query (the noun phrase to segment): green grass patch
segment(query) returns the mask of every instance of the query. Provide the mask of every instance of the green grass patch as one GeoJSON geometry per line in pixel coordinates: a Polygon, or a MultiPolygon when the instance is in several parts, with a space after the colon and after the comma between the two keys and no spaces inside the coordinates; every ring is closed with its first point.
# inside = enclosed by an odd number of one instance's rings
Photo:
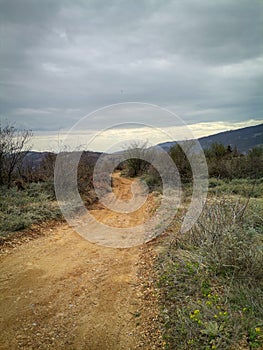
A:
{"type": "Polygon", "coordinates": [[[14,188],[7,189],[6,187],[0,187],[0,235],[4,236],[9,233],[12,232],[27,228],[34,223],[50,220],[59,219],[61,218],[61,213],[57,203],[54,199],[54,193],[46,183],[32,183],[23,191],[18,191],[14,188]]]}
{"type": "Polygon", "coordinates": [[[220,195],[224,194],[225,195],[229,194],[234,195],[249,196],[254,198],[258,198],[263,197],[263,178],[257,179],[256,180],[250,179],[235,179],[231,180],[223,179],[209,178],[209,193],[213,194],[220,195]]]}

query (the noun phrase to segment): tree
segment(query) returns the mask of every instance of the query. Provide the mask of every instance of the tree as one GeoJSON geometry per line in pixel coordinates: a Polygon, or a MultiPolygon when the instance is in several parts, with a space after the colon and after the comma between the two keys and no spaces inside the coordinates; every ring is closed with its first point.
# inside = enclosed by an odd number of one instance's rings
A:
{"type": "Polygon", "coordinates": [[[147,147],[147,142],[141,144],[137,142],[133,142],[128,148],[125,152],[126,163],[128,170],[128,175],[131,176],[135,176],[142,175],[148,168],[150,164],[151,159],[150,155],[150,151],[147,147]],[[148,163],[146,160],[144,159],[148,159],[148,163]]]}
{"type": "Polygon", "coordinates": [[[248,164],[247,163],[248,173],[249,177],[254,178],[259,178],[263,177],[263,146],[257,146],[259,147],[254,147],[254,148],[250,150],[247,156],[247,160],[248,164]]]}
{"type": "MultiPolygon", "coordinates": [[[[208,159],[214,159],[218,160],[224,158],[230,149],[226,148],[225,147],[223,144],[216,142],[212,144],[211,144],[210,148],[205,150],[205,154],[208,159]]],[[[232,150],[231,151],[232,153],[232,150]]]]}
{"type": "Polygon", "coordinates": [[[216,142],[212,144],[211,144],[210,148],[205,150],[205,154],[208,164],[209,171],[209,175],[212,177],[221,178],[231,178],[233,173],[232,166],[232,158],[234,155],[233,151],[230,145],[226,147],[221,143],[216,142]]]}
{"type": "Polygon", "coordinates": [[[178,169],[182,182],[185,183],[191,182],[193,177],[192,172],[191,166],[186,153],[190,153],[191,149],[194,145],[194,142],[187,140],[188,141],[184,141],[184,146],[185,152],[179,144],[177,144],[172,147],[171,148],[169,153],[175,164],[178,169]]]}
{"type": "Polygon", "coordinates": [[[20,130],[14,127],[14,125],[9,124],[3,127],[2,127],[0,123],[0,185],[5,185],[10,186],[15,175],[22,166],[23,161],[27,154],[30,148],[29,143],[32,136],[32,132],[28,130],[20,130]]]}

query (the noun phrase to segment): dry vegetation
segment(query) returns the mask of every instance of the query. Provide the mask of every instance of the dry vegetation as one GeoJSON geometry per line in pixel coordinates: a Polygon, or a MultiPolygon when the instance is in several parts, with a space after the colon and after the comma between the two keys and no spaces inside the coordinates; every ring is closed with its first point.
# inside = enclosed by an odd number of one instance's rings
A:
{"type": "Polygon", "coordinates": [[[263,200],[251,199],[249,203],[245,199],[213,197],[208,202],[201,217],[191,231],[183,236],[175,232],[169,238],[169,243],[156,261],[156,267],[159,273],[158,285],[161,293],[160,302],[163,318],[163,335],[167,349],[255,349],[261,349],[263,345],[263,299],[262,295],[263,279],[262,267],[263,263],[263,239],[262,224],[263,200]]]}
{"type": "MultiPolygon", "coordinates": [[[[161,252],[150,254],[147,273],[149,278],[145,285],[145,304],[150,309],[159,302],[160,316],[153,312],[151,322],[161,322],[161,334],[159,324],[150,326],[146,319],[141,323],[140,313],[133,314],[137,321],[145,326],[145,340],[151,338],[151,328],[156,336],[149,340],[153,348],[206,350],[211,349],[261,349],[263,345],[263,299],[262,295],[263,279],[262,269],[263,263],[263,148],[252,149],[247,155],[239,154],[238,150],[215,143],[206,153],[210,176],[208,201],[202,215],[191,231],[184,235],[178,234],[184,211],[177,216],[174,223],[169,229],[169,235],[158,243],[161,252]],[[154,269],[152,276],[150,271],[154,269]]],[[[22,165],[21,157],[13,167],[9,153],[0,142],[0,170],[2,171],[0,193],[0,235],[4,237],[13,232],[47,220],[61,219],[61,213],[55,199],[53,177],[55,154],[48,154],[37,168],[22,165]]],[[[123,175],[141,176],[148,185],[151,191],[162,191],[162,182],[156,170],[149,163],[136,160],[136,156],[146,152],[144,144],[141,149],[129,150],[130,156],[134,155],[131,161],[126,162],[121,165],[123,175]]],[[[78,169],[78,183],[80,194],[88,207],[98,200],[93,187],[92,173],[98,154],[83,152],[78,169]]],[[[170,154],[177,166],[183,182],[185,204],[191,195],[192,175],[189,163],[178,145],[172,148],[170,154]]],[[[22,134],[22,140],[27,139],[29,134],[22,134]]],[[[10,132],[16,132],[11,128],[10,132]]]]}

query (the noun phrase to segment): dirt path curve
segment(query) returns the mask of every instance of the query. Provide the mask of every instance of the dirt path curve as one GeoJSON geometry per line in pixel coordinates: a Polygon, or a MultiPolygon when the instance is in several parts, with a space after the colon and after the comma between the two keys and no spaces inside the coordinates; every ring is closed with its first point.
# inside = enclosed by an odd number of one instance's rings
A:
{"type": "MultiPolygon", "coordinates": [[[[77,234],[66,224],[59,224],[44,236],[16,247],[0,257],[0,349],[53,349],[92,350],[145,349],[141,342],[137,326],[142,300],[137,275],[138,263],[142,247],[135,247],[126,249],[106,248],[90,243],[77,234]]],[[[112,224],[116,223],[120,227],[127,225],[127,217],[115,216],[104,208],[98,205],[93,208],[94,216],[112,224]]],[[[133,181],[114,175],[113,184],[117,195],[120,199],[127,200],[131,197],[130,186],[133,181]]],[[[136,214],[132,214],[129,221],[136,225],[136,220],[141,222],[151,210],[154,203],[150,201],[136,214]]]]}

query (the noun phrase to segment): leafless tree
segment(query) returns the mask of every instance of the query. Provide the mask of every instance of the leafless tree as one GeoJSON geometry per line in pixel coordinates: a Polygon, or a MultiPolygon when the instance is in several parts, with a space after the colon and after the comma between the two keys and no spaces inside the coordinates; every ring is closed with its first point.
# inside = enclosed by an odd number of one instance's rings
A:
{"type": "Polygon", "coordinates": [[[149,150],[147,147],[147,142],[142,143],[135,141],[134,142],[130,144],[125,152],[126,163],[128,168],[128,172],[130,176],[136,176],[140,175],[146,171],[149,166],[150,161],[148,162],[144,160],[148,158],[149,150]]]}
{"type": "Polygon", "coordinates": [[[22,166],[23,161],[27,154],[30,148],[30,141],[32,136],[32,132],[28,130],[21,130],[17,129],[14,125],[9,124],[3,127],[0,123],[0,185],[5,185],[10,186],[15,175],[22,166]]]}

